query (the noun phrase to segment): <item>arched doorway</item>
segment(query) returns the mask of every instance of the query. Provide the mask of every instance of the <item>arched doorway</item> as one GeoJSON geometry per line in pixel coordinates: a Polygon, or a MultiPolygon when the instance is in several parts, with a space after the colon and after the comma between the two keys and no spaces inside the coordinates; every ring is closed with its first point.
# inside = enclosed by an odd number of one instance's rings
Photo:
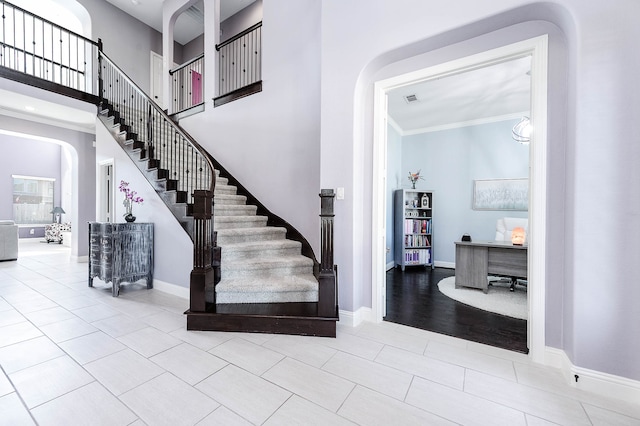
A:
{"type": "Polygon", "coordinates": [[[373,206],[372,235],[373,244],[372,255],[372,272],[373,290],[372,311],[374,321],[381,321],[384,313],[385,305],[385,248],[387,244],[385,232],[386,186],[386,123],[387,114],[386,91],[421,80],[437,78],[466,71],[493,63],[527,55],[532,56],[532,97],[531,114],[535,129],[535,135],[530,146],[530,235],[529,266],[529,311],[528,332],[530,355],[534,360],[541,361],[544,355],[545,339],[545,306],[544,301],[546,225],[546,146],[547,36],[540,36],[535,38],[413,72],[388,78],[375,82],[374,97],[373,206]]]}

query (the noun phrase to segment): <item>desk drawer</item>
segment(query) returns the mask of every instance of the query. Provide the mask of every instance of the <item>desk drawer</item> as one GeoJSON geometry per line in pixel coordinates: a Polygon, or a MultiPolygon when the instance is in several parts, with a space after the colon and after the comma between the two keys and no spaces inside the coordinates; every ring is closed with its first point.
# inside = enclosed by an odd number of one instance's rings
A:
{"type": "Polygon", "coordinates": [[[527,250],[521,249],[509,249],[497,248],[493,247],[488,254],[488,273],[491,274],[511,276],[522,278],[527,278],[527,250]]]}

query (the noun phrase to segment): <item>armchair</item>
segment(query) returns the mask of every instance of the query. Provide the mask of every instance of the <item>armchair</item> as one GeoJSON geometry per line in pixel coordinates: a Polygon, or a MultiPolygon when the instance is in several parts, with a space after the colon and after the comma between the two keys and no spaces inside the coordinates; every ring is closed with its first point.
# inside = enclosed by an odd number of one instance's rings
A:
{"type": "Polygon", "coordinates": [[[18,256],[18,227],[12,220],[0,220],[0,260],[16,260],[18,256]]]}
{"type": "Polygon", "coordinates": [[[45,225],[45,239],[48,243],[53,242],[57,242],[62,245],[63,239],[63,232],[67,232],[71,231],[71,223],[65,223],[61,224],[57,223],[54,223],[45,225]]]}

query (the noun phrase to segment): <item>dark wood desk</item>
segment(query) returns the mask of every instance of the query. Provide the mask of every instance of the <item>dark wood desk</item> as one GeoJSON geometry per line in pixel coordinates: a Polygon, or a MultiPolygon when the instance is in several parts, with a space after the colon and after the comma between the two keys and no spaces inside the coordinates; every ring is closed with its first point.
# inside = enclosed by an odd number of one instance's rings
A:
{"type": "Polygon", "coordinates": [[[480,288],[484,293],[488,293],[488,282],[487,278],[489,274],[527,279],[527,245],[514,245],[510,242],[494,241],[466,242],[456,242],[455,288],[463,287],[480,288]]]}

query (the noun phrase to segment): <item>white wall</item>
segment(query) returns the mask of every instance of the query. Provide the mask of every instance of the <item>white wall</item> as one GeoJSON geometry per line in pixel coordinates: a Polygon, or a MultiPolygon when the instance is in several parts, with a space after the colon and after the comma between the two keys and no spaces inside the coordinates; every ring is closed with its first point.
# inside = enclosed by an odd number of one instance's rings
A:
{"type": "MultiPolygon", "coordinates": [[[[319,179],[320,139],[320,86],[319,3],[295,2],[284,0],[274,0],[264,4],[264,21],[278,24],[265,25],[262,30],[262,59],[263,92],[214,108],[211,101],[213,94],[209,83],[205,89],[209,94],[205,112],[181,120],[181,125],[270,210],[289,222],[303,234],[319,257],[319,240],[320,186],[319,179]]],[[[214,68],[206,65],[206,81],[214,81],[214,68]]],[[[338,150],[333,154],[337,157],[346,154],[338,150]]]]}
{"type": "MultiPolygon", "coordinates": [[[[154,223],[154,280],[158,280],[181,287],[188,287],[190,273],[193,267],[193,245],[190,238],[140,171],[100,121],[96,121],[96,162],[114,159],[114,185],[116,192],[122,180],[129,182],[129,188],[137,192],[145,201],[141,204],[133,204],[133,214],[136,218],[136,222],[147,222],[154,223]]],[[[124,223],[125,208],[122,203],[124,198],[122,193],[117,192],[116,196],[114,222],[124,223]]]]}
{"type": "Polygon", "coordinates": [[[347,2],[324,1],[322,11],[322,91],[321,186],[345,186],[348,194],[363,194],[347,199],[339,210],[336,233],[340,238],[337,261],[346,275],[340,280],[353,285],[341,291],[341,301],[347,301],[354,310],[371,304],[370,221],[367,209],[371,204],[371,174],[372,82],[390,73],[411,70],[408,58],[424,55],[421,66],[436,64],[509,43],[543,32],[550,32],[549,142],[547,236],[547,345],[563,348],[575,365],[640,380],[640,365],[633,356],[640,351],[640,336],[640,312],[635,305],[640,296],[634,273],[640,250],[633,240],[640,234],[640,199],[626,197],[629,183],[640,179],[637,164],[640,146],[629,142],[625,124],[636,120],[640,106],[628,102],[629,89],[636,87],[640,64],[633,54],[635,40],[640,39],[640,29],[635,22],[640,3],[629,0],[585,3],[579,0],[562,0],[525,6],[525,0],[458,1],[453,11],[451,4],[404,0],[374,3],[363,0],[347,2]],[[594,208],[593,195],[598,193],[601,209],[594,208]],[[332,154],[339,150],[346,154],[337,158],[332,154]]]}

